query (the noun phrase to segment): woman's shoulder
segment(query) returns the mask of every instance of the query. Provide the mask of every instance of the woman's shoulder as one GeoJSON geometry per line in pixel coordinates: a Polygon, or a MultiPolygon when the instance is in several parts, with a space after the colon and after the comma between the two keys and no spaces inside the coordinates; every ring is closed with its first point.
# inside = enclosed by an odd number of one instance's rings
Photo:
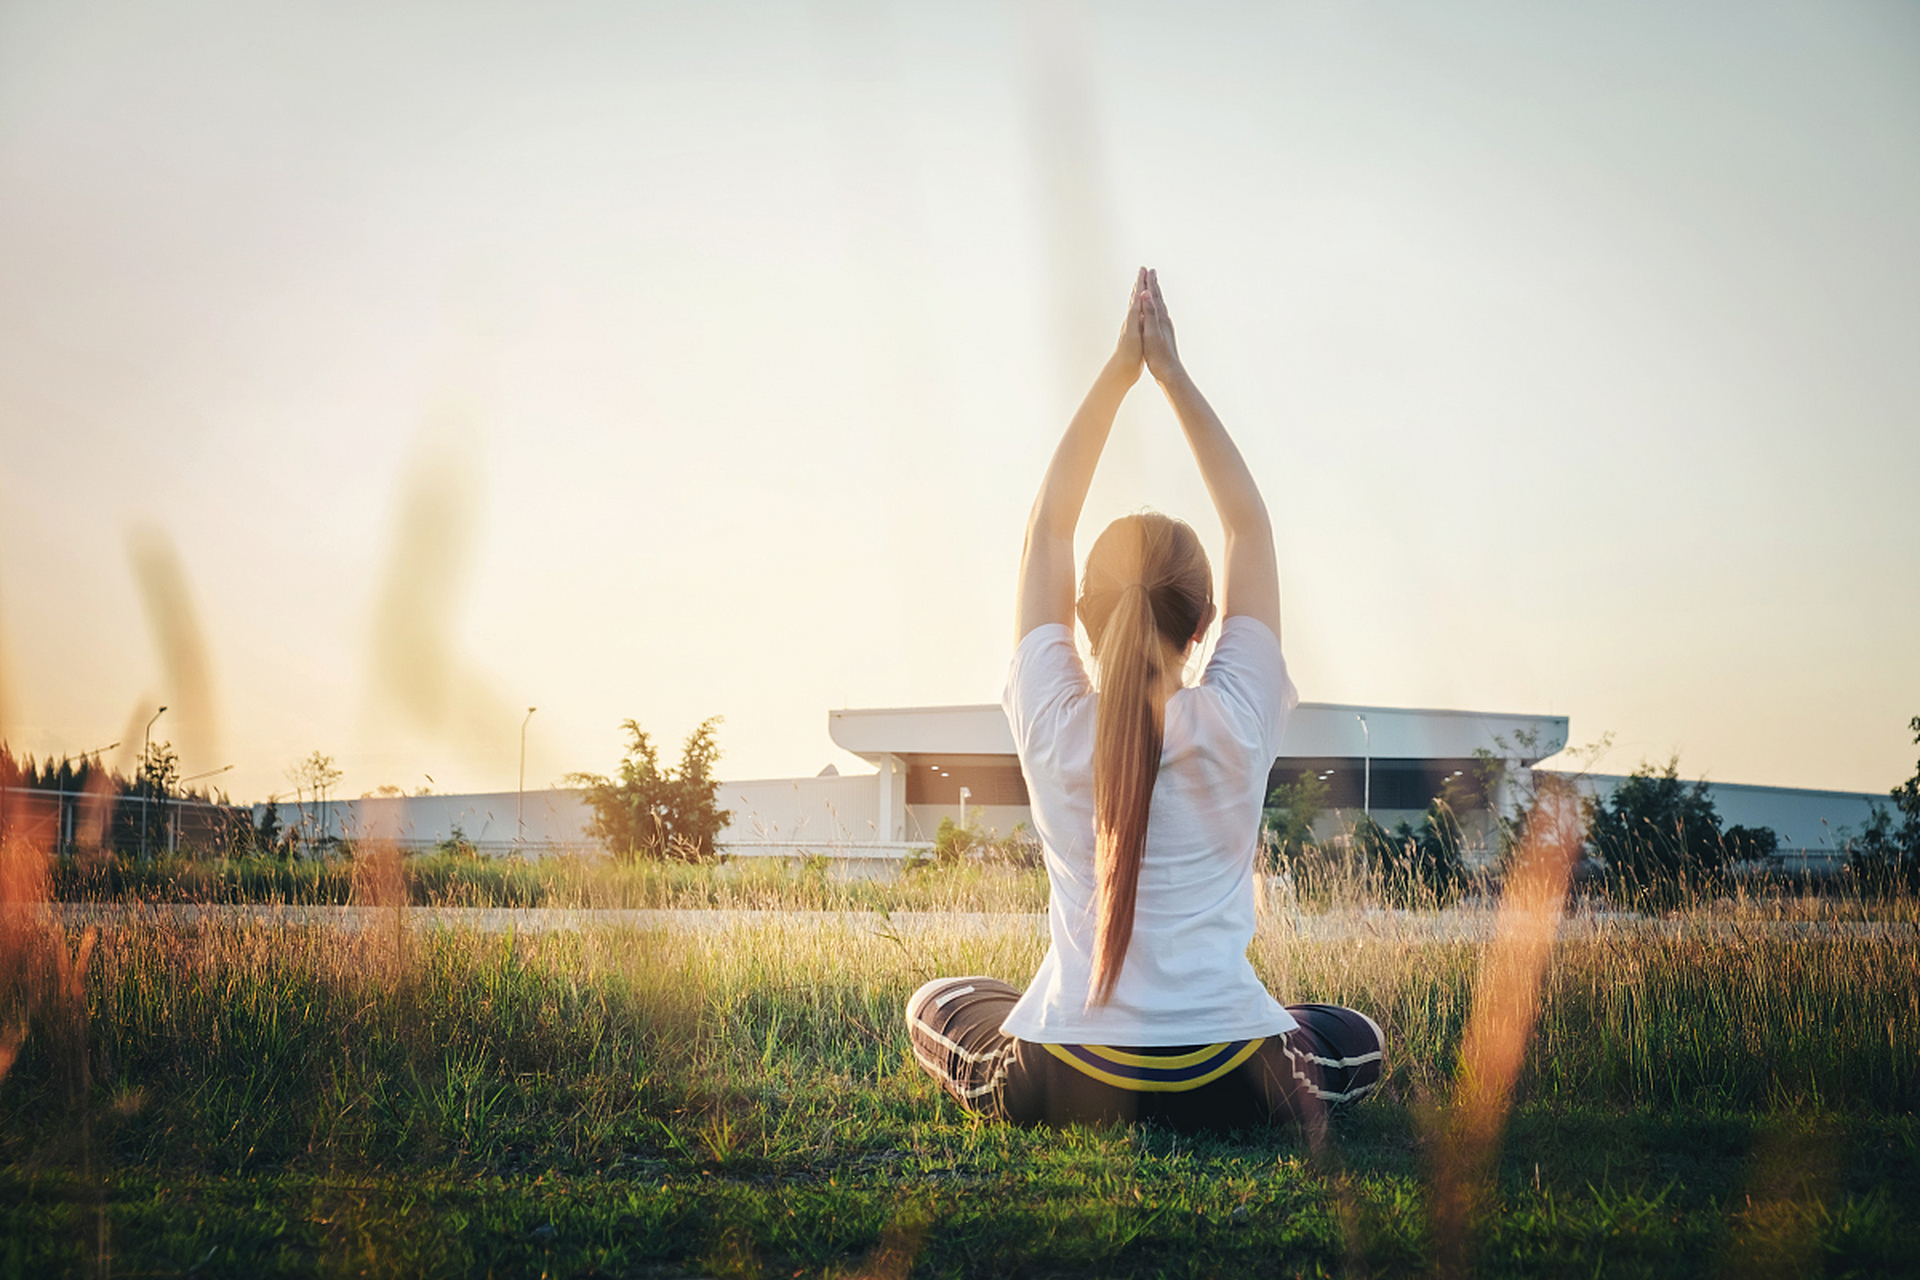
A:
{"type": "Polygon", "coordinates": [[[1016,704],[1035,698],[1043,698],[1054,692],[1078,692],[1091,688],[1071,630],[1063,624],[1048,623],[1032,628],[1017,644],[1010,664],[1008,682],[1004,700],[1010,715],[1016,714],[1016,704]]]}
{"type": "Polygon", "coordinates": [[[1023,759],[1037,752],[1081,721],[1092,702],[1092,687],[1075,645],[1070,627],[1051,622],[1031,629],[1020,641],[1013,656],[1002,703],[1018,751],[1023,759]]]}
{"type": "Polygon", "coordinates": [[[1297,703],[1299,697],[1290,679],[1277,637],[1262,621],[1241,614],[1225,619],[1220,637],[1200,681],[1186,692],[1193,731],[1203,736],[1220,733],[1263,750],[1277,747],[1277,740],[1287,715],[1297,703]]]}
{"type": "Polygon", "coordinates": [[[1277,634],[1266,622],[1247,614],[1234,614],[1223,618],[1220,638],[1215,647],[1216,656],[1221,650],[1244,650],[1277,658],[1281,653],[1281,644],[1277,634]]]}
{"type": "Polygon", "coordinates": [[[1203,687],[1224,685],[1269,687],[1276,692],[1291,688],[1280,643],[1274,632],[1262,621],[1246,615],[1231,615],[1223,621],[1221,633],[1199,682],[1203,687]]]}

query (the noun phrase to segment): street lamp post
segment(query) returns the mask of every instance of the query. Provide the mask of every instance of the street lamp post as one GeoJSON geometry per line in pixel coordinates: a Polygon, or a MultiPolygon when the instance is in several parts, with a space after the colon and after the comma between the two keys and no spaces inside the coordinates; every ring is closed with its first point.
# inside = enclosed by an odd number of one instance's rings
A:
{"type": "Polygon", "coordinates": [[[1364,769],[1363,782],[1363,814],[1370,818],[1370,732],[1366,715],[1357,713],[1357,718],[1363,730],[1364,769]]]}
{"type": "Polygon", "coordinates": [[[148,837],[148,808],[151,789],[151,776],[149,770],[150,731],[154,723],[169,709],[163,704],[147,723],[143,732],[143,745],[141,763],[141,771],[148,774],[142,792],[141,833],[140,858],[142,862],[146,861],[148,837]]]}
{"type": "Polygon", "coordinates": [[[519,779],[517,797],[517,844],[524,844],[524,782],[527,726],[537,707],[529,706],[521,728],[519,779]]]}

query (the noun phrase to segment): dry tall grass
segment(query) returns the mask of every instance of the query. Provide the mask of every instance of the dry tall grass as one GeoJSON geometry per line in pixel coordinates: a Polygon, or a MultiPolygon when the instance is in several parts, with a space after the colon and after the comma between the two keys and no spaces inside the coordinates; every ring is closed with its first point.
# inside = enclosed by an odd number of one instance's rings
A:
{"type": "MultiPolygon", "coordinates": [[[[908,993],[933,974],[980,971],[1022,980],[1039,963],[1046,940],[1030,916],[952,918],[737,912],[700,929],[585,927],[573,932],[502,934],[436,925],[394,891],[393,864],[368,858],[359,890],[392,926],[355,931],[214,913],[196,919],[132,915],[89,938],[52,927],[32,859],[5,862],[4,1011],[13,1073],[0,1083],[0,1163],[46,1162],[83,1123],[100,1125],[99,1146],[135,1168],[510,1169],[557,1160],[596,1167],[661,1160],[734,1171],[857,1164],[876,1148],[921,1142],[938,1100],[906,1054],[899,1012],[908,993]]],[[[1578,912],[1555,933],[1544,909],[1522,939],[1501,931],[1499,911],[1266,913],[1252,949],[1257,971],[1286,1000],[1346,1003],[1375,1015],[1388,1033],[1393,1068],[1380,1105],[1432,1110],[1481,1142],[1458,1151],[1462,1241],[1471,1235],[1474,1177],[1486,1169],[1501,1109],[1527,1101],[1682,1112],[1704,1109],[1898,1112],[1920,1103],[1920,999],[1912,912],[1867,922],[1868,907],[1758,898],[1660,920],[1578,912]],[[1513,971],[1533,982],[1535,1016],[1514,1005],[1513,971]]]]}
{"type": "MultiPolygon", "coordinates": [[[[395,908],[395,927],[351,933],[284,922],[142,920],[104,929],[90,961],[70,935],[8,952],[14,992],[85,1009],[85,1038],[114,1066],[106,1087],[160,1094],[192,1081],[197,1104],[229,1092],[248,1101],[231,1119],[269,1132],[329,1109],[348,1119],[366,1114],[347,1080],[443,1081],[463,1073],[512,1092],[531,1077],[590,1094],[618,1077],[629,1097],[639,1078],[656,1090],[762,1096],[770,1081],[837,1081],[836,1089],[888,1080],[901,1059],[900,1006],[911,989],[935,973],[989,972],[1021,980],[1039,963],[1045,939],[1029,920],[937,926],[864,917],[748,915],[705,930],[613,929],[521,936],[422,926],[395,908]],[[254,1104],[267,1097],[284,1100],[295,1122],[254,1104]]],[[[1669,1107],[1900,1107],[1920,1101],[1920,985],[1913,982],[1914,927],[1843,928],[1807,937],[1790,913],[1753,908],[1745,918],[1713,917],[1680,928],[1597,921],[1553,944],[1541,979],[1537,1028],[1512,1071],[1511,1096],[1669,1107]]],[[[1450,1098],[1477,995],[1487,981],[1487,942],[1435,936],[1431,919],[1412,914],[1357,918],[1337,937],[1301,917],[1270,916],[1255,944],[1256,969],[1286,999],[1346,1003],[1375,1015],[1391,1039],[1390,1100],[1436,1106],[1450,1098]]],[[[41,1063],[24,1089],[48,1082],[52,1061],[27,1038],[21,1060],[41,1063]]],[[[24,996],[13,996],[8,1025],[23,1028],[24,996]]]]}

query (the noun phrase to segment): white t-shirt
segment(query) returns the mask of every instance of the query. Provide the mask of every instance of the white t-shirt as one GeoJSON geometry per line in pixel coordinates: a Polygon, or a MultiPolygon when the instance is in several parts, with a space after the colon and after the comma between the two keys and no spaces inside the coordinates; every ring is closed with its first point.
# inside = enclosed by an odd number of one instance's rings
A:
{"type": "Polygon", "coordinates": [[[1276,635],[1256,619],[1235,615],[1224,622],[1221,637],[1199,683],[1174,692],[1166,708],[1160,769],[1153,792],[1130,943],[1109,1003],[1088,1008],[1097,925],[1093,762],[1097,697],[1066,625],[1048,623],[1029,632],[1016,647],[1003,704],[1014,734],[1050,882],[1048,954],[1002,1028],[1026,1041],[1151,1047],[1203,1044],[1281,1034],[1298,1025],[1256,976],[1245,954],[1255,929],[1255,859],[1262,805],[1286,716],[1297,701],[1276,635]]]}

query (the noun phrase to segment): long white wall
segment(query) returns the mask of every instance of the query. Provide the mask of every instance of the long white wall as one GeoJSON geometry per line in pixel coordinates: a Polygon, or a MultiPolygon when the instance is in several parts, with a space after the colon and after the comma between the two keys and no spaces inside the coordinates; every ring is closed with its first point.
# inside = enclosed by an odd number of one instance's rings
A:
{"type": "MultiPolygon", "coordinates": [[[[300,830],[310,838],[329,837],[351,840],[390,839],[409,849],[423,849],[452,838],[454,831],[488,853],[588,850],[599,847],[589,833],[593,813],[577,789],[542,789],[517,792],[362,798],[301,805],[285,800],[278,805],[282,828],[300,830]]],[[[877,844],[878,784],[874,775],[722,781],[717,802],[731,813],[719,843],[740,850],[832,852],[852,846],[877,844]]],[[[267,806],[253,806],[256,826],[267,806]]],[[[938,818],[927,824],[929,840],[938,818]]]]}
{"type": "MultiPolygon", "coordinates": [[[[455,831],[487,853],[593,850],[599,847],[588,833],[592,815],[578,790],[544,789],[524,792],[365,798],[306,805],[279,803],[282,826],[349,840],[392,839],[413,850],[450,839],[455,831]]],[[[878,838],[880,781],[877,775],[723,781],[718,799],[731,815],[719,843],[740,855],[802,853],[893,858],[932,839],[942,818],[965,819],[957,806],[906,805],[902,829],[893,841],[878,838]]],[[[1786,857],[1816,864],[1844,858],[1847,839],[1861,830],[1876,803],[1888,803],[1882,794],[1795,789],[1709,782],[1709,792],[1724,823],[1772,828],[1786,857]]],[[[1025,806],[995,806],[975,811],[983,826],[1004,835],[1031,817],[1025,806]]],[[[1625,779],[1619,775],[1582,775],[1576,782],[1591,795],[1606,797],[1625,779]]],[[[1383,822],[1420,815],[1375,811],[1383,822]]],[[[254,806],[256,825],[266,806],[254,806]]]]}
{"type": "MultiPolygon", "coordinates": [[[[519,846],[541,848],[584,848],[593,843],[586,829],[592,815],[577,790],[544,789],[513,792],[361,798],[303,805],[284,800],[278,804],[281,826],[310,836],[352,840],[389,839],[409,848],[423,848],[452,838],[455,830],[477,847],[495,853],[519,846]]],[[[256,827],[264,814],[266,804],[253,806],[256,827]]]]}
{"type": "Polygon", "coordinates": [[[811,778],[746,780],[721,783],[718,802],[731,813],[721,842],[732,845],[841,847],[878,842],[879,791],[875,775],[829,776],[811,778]]]}

